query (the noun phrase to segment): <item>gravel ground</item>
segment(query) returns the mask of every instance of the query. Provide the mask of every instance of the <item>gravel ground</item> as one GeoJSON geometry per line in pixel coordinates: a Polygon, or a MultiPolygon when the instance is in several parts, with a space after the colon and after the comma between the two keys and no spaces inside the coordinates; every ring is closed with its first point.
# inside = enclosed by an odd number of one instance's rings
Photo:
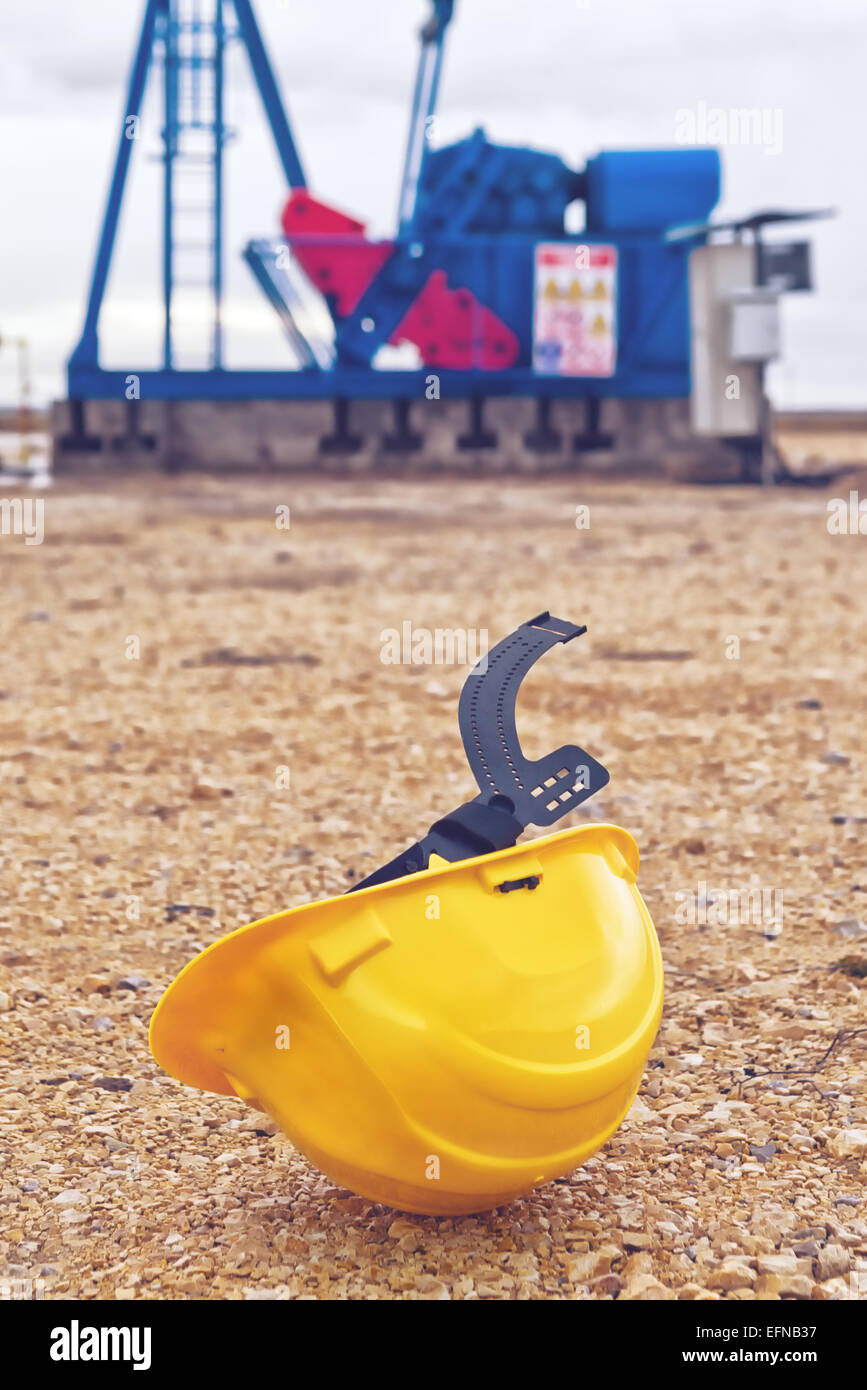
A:
{"type": "Polygon", "coordinates": [[[0,1286],[30,1281],[47,1298],[841,1298],[867,1294],[865,1021],[867,888],[865,750],[867,540],[827,533],[825,493],[712,490],[590,482],[159,479],[111,483],[111,496],[67,482],[46,497],[44,544],[0,537],[2,588],[0,935],[0,1286]],[[466,669],[382,664],[383,628],[487,628],[491,643],[542,608],[589,625],[589,636],[548,658],[528,680],[519,711],[530,756],[574,739],[609,766],[612,784],[586,811],[630,828],[643,851],[640,884],[658,927],[668,976],[665,1015],[639,1097],[623,1127],[585,1167],[508,1207],[470,1219],[410,1218],[333,1187],[241,1101],[198,1094],[160,1073],[147,1052],[146,1023],[163,988],[200,946],[257,916],[345,889],[472,790],[457,732],[456,702],[466,669]],[[274,524],[281,505],[291,505],[291,529],[274,524]],[[576,506],[589,506],[589,527],[576,528],[576,506]]]}

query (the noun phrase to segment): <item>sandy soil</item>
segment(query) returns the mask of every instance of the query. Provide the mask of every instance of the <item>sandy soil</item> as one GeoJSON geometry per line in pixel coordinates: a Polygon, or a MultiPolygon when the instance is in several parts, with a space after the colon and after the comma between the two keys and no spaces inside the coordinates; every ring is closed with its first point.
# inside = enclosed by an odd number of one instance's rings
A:
{"type": "Polygon", "coordinates": [[[867,1296],[865,997],[867,890],[865,744],[867,537],[828,535],[825,493],[654,487],[586,480],[522,483],[157,479],[111,484],[111,495],[67,483],[46,497],[44,544],[2,535],[0,739],[4,833],[0,850],[0,1285],[30,1280],[45,1297],[604,1298],[819,1298],[867,1296]],[[574,738],[608,765],[613,781],[584,818],[623,823],[642,846],[640,884],[657,924],[667,969],[666,1012],[639,1097],[625,1125],[588,1165],[505,1209],[463,1220],[406,1217],[331,1186],[257,1113],[235,1100],[200,1094],[161,1074],[147,1052],[146,1023],[163,988],[201,945],[257,916],[344,889],[471,792],[457,729],[456,702],[465,669],[381,664],[381,630],[401,626],[488,629],[491,643],[542,608],[589,625],[589,636],[547,658],[528,681],[520,721],[531,756],[574,738]],[[704,885],[717,904],[753,886],[767,893],[761,919],[732,925],[686,919],[704,885]],[[291,530],[274,525],[278,506],[291,506],[291,530]],[[590,529],[576,529],[576,506],[590,506],[590,529]]]}

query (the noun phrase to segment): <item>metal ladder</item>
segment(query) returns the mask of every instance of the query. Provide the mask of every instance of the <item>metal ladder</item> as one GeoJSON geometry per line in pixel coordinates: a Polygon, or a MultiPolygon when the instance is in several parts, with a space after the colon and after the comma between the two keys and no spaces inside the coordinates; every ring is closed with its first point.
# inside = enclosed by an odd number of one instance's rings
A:
{"type": "Polygon", "coordinates": [[[226,44],[238,32],[227,25],[223,0],[169,0],[162,20],[161,53],[164,112],[163,140],[164,190],[163,283],[164,311],[163,349],[164,367],[219,368],[223,365],[222,305],[224,284],[223,255],[224,148],[232,133],[225,124],[224,91],[224,60],[226,44]],[[176,330],[185,326],[172,310],[176,289],[206,292],[207,341],[202,345],[199,325],[188,322],[183,351],[189,351],[189,339],[198,340],[198,360],[179,362],[176,330]]]}

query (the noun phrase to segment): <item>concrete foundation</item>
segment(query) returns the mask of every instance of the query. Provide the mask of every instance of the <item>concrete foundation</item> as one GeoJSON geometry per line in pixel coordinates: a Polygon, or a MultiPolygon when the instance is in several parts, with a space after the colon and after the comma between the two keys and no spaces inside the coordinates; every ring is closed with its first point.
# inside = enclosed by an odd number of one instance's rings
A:
{"type": "Polygon", "coordinates": [[[53,462],[58,475],[145,469],[225,471],[318,471],[340,474],[371,471],[416,472],[527,473],[575,470],[689,476],[691,471],[709,482],[739,478],[741,463],[736,451],[691,437],[688,399],[603,400],[595,407],[581,399],[556,399],[543,408],[533,399],[491,397],[476,406],[466,400],[413,401],[400,410],[388,401],[355,401],[336,408],[331,402],[241,401],[122,402],[116,401],[56,402],[52,410],[53,462]]]}

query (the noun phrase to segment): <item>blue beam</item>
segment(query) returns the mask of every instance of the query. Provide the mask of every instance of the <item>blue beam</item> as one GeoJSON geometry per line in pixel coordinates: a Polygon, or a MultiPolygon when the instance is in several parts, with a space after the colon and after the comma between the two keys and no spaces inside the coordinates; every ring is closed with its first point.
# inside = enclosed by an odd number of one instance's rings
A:
{"type": "Polygon", "coordinates": [[[173,366],[172,336],[172,310],[174,258],[173,197],[174,160],[176,153],[179,79],[178,74],[178,46],[173,28],[173,19],[167,4],[163,28],[164,52],[164,111],[163,152],[164,167],[163,186],[163,237],[162,260],[164,321],[163,340],[163,367],[169,369],[173,366]]]}
{"type": "Polygon", "coordinates": [[[151,55],[157,15],[167,15],[168,0],[147,0],[138,44],[131,71],[125,108],[92,276],[84,325],[80,339],[70,358],[70,366],[75,363],[97,364],[98,358],[98,321],[110,268],[127,173],[134,142],[128,123],[131,117],[140,118],[140,111],[151,55]]]}
{"type": "Polygon", "coordinates": [[[223,0],[217,0],[215,17],[214,128],[214,227],[213,272],[214,317],[212,355],[213,366],[222,368],[223,346],[222,304],[224,271],[223,258],[224,169],[225,112],[224,68],[226,33],[223,0]]]}
{"type": "Polygon", "coordinates": [[[422,46],[416,75],[410,124],[401,183],[398,214],[398,234],[410,234],[414,223],[418,190],[423,171],[430,135],[430,124],[436,110],[443,60],[446,31],[453,17],[455,0],[433,0],[433,13],[421,32],[422,46]]]}
{"type": "Polygon", "coordinates": [[[90,400],[123,400],[130,373],[138,378],[142,401],[191,400],[270,400],[319,401],[342,397],[351,400],[383,400],[406,399],[424,402],[429,378],[438,378],[443,402],[478,396],[488,397],[579,398],[588,397],[646,397],[687,398],[690,392],[689,369],[619,371],[609,378],[543,377],[528,367],[499,372],[461,371],[427,368],[408,371],[382,371],[361,367],[336,367],[331,370],[155,370],[141,369],[105,370],[95,367],[70,368],[70,398],[90,400]]]}
{"type": "Polygon", "coordinates": [[[234,6],[241,35],[246,45],[255,79],[259,89],[283,169],[290,188],[306,188],[306,179],[290,125],[259,29],[254,16],[250,0],[234,0],[234,6]]]}

